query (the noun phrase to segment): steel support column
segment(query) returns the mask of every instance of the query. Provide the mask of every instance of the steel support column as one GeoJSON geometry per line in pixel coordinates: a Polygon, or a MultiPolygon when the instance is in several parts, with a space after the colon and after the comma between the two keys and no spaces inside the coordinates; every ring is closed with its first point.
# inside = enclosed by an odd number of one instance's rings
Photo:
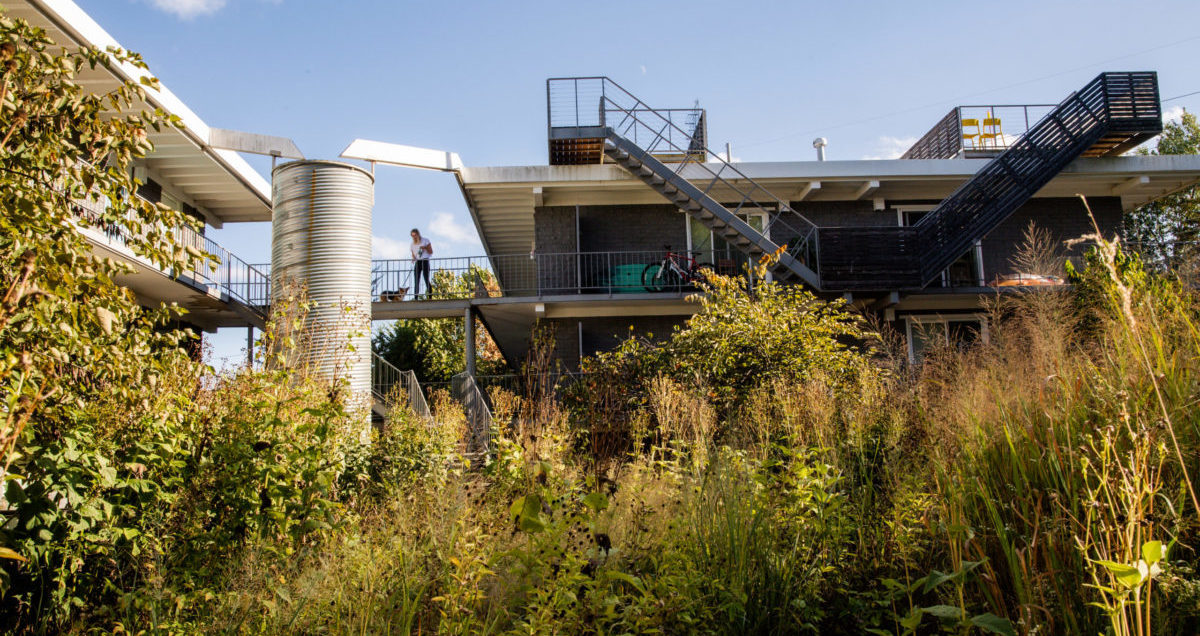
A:
{"type": "Polygon", "coordinates": [[[473,307],[466,307],[464,314],[464,344],[465,372],[472,377],[476,376],[475,319],[473,307]]]}

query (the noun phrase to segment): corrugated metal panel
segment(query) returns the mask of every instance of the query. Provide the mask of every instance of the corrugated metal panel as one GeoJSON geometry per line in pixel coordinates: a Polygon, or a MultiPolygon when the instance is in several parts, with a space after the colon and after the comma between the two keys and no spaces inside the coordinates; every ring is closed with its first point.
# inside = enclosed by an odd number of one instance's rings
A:
{"type": "Polygon", "coordinates": [[[371,385],[370,333],[371,285],[371,217],[373,205],[373,176],[359,167],[331,161],[296,161],[278,165],[273,172],[272,306],[279,307],[282,303],[275,296],[289,293],[289,283],[303,285],[314,308],[308,313],[304,326],[308,347],[299,353],[300,362],[327,378],[346,378],[357,398],[369,404],[371,385]]]}

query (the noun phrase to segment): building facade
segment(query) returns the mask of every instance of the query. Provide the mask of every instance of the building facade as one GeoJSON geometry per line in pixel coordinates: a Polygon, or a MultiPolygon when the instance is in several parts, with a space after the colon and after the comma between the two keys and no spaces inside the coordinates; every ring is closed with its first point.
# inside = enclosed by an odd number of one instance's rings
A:
{"type": "Polygon", "coordinates": [[[514,368],[527,352],[530,330],[539,324],[554,333],[558,357],[567,370],[577,369],[580,358],[610,348],[633,332],[663,337],[695,311],[687,284],[653,285],[646,278],[671,252],[686,271],[695,263],[738,276],[767,252],[778,253],[781,261],[769,274],[781,283],[806,285],[824,298],[844,298],[854,310],[875,314],[906,335],[914,359],[931,338],[964,339],[987,337],[983,313],[987,300],[1022,286],[1063,283],[1021,270],[1014,261],[1031,224],[1049,233],[1071,258],[1081,257],[1088,243],[1063,243],[1089,235],[1120,236],[1124,214],[1148,202],[1200,182],[1200,157],[1130,156],[1127,151],[1161,132],[1161,112],[1154,73],[1105,73],[1057,105],[956,107],[899,160],[730,163],[704,146],[706,115],[699,109],[653,109],[605,78],[566,78],[547,81],[549,165],[460,168],[456,173],[487,254],[478,258],[434,260],[434,270],[490,269],[500,290],[464,298],[378,303],[376,317],[478,316],[514,368]]]}

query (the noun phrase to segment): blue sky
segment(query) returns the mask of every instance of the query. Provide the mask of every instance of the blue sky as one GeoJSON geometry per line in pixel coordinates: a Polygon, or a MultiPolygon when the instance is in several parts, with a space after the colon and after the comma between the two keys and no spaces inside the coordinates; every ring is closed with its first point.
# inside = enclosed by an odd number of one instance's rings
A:
{"type": "MultiPolygon", "coordinates": [[[[334,158],[357,137],[457,151],[468,166],[546,164],[545,79],[553,76],[608,75],[653,106],[690,106],[696,98],[708,111],[710,143],[716,149],[730,143],[736,160],[811,160],[813,137],[828,137],[828,159],[888,158],[899,153],[957,103],[1055,103],[1102,70],[1157,70],[1164,99],[1200,90],[1200,4],[1194,0],[1128,1],[884,2],[880,1],[804,2],[438,2],[287,0],[74,0],[127,48],[142,53],[155,75],[210,125],[291,137],[309,158],[334,158]]],[[[379,168],[374,225],[378,253],[398,251],[412,226],[422,227],[443,256],[482,252],[459,191],[449,174],[379,168]]],[[[216,240],[251,262],[269,261],[270,231],[266,224],[242,224],[214,232],[216,240]]],[[[235,356],[246,340],[243,330],[212,338],[217,357],[235,356]]],[[[1200,109],[1200,94],[1167,102],[1168,109],[1200,109]]],[[[270,163],[254,159],[265,175],[270,163]]]]}

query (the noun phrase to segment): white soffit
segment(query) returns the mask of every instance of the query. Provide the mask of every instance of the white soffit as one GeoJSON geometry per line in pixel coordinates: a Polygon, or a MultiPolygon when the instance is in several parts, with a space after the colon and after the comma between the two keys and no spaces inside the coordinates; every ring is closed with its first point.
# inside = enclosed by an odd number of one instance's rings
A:
{"type": "MultiPolygon", "coordinates": [[[[234,151],[213,148],[210,144],[211,129],[206,123],[160,82],[158,90],[147,90],[146,107],[158,107],[180,118],[180,127],[150,133],[156,149],[145,160],[158,174],[170,175],[167,185],[180,191],[211,214],[216,226],[223,221],[269,221],[271,214],[270,183],[234,151]],[[203,182],[203,187],[188,185],[203,182]]],[[[8,14],[45,29],[50,37],[63,46],[92,46],[101,50],[111,47],[125,48],[71,0],[18,0],[4,3],[8,14]]],[[[86,72],[135,82],[153,74],[127,63],[114,63],[107,68],[86,72]]],[[[80,85],[96,84],[99,90],[109,90],[99,78],[81,75],[80,85]]]]}
{"type": "Polygon", "coordinates": [[[452,172],[460,172],[463,166],[458,153],[363,139],[354,139],[341,154],[342,158],[363,160],[405,167],[452,172]]]}

